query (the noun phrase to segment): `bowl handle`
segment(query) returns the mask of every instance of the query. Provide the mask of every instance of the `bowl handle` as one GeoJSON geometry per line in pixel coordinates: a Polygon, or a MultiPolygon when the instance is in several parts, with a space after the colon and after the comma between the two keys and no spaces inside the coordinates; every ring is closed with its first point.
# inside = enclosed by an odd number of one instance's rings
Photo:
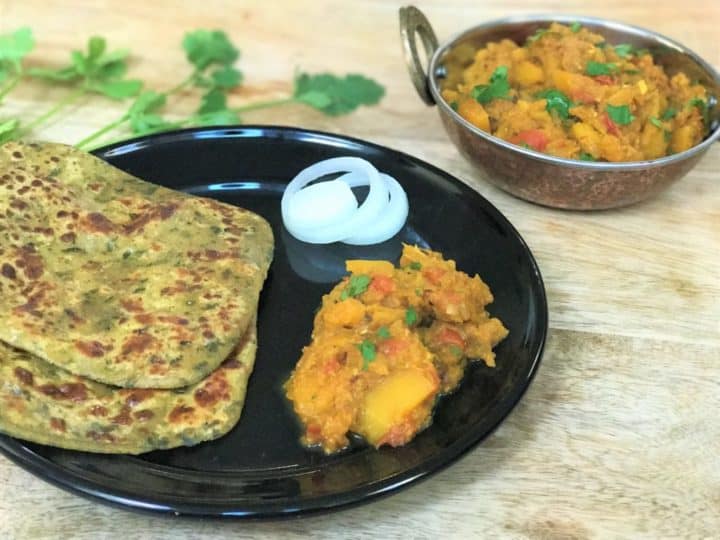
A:
{"type": "Polygon", "coordinates": [[[429,22],[423,13],[417,8],[413,6],[400,7],[399,13],[400,31],[404,55],[410,77],[421,99],[428,105],[433,106],[435,102],[429,89],[428,76],[423,67],[417,48],[416,35],[420,35],[426,54],[426,60],[428,64],[438,46],[438,40],[429,22]]]}

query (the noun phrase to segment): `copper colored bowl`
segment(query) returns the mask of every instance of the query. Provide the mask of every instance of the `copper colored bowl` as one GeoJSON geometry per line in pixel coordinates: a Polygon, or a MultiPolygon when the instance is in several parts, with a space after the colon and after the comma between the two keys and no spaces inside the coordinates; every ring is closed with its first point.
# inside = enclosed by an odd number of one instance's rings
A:
{"type": "Polygon", "coordinates": [[[720,113],[715,96],[720,95],[720,76],[711,66],[691,51],[676,42],[648,30],[595,18],[564,16],[542,16],[512,17],[475,26],[439,47],[434,32],[424,15],[413,6],[400,9],[401,36],[410,75],[421,98],[429,105],[437,104],[441,119],[448,134],[463,156],[475,166],[489,182],[522,199],[553,207],[581,210],[607,209],[632,204],[653,196],[684,176],[720,137],[720,113]],[[683,152],[654,160],[616,163],[590,162],[559,158],[515,145],[481,130],[458,115],[440,95],[441,85],[472,61],[472,52],[489,42],[507,38],[521,44],[539,28],[548,26],[553,21],[569,24],[576,21],[604,36],[610,43],[627,43],[650,50],[655,60],[671,75],[681,70],[707,87],[710,97],[710,129],[705,139],[699,144],[683,152]],[[426,75],[417,49],[416,37],[421,38],[429,63],[426,75]]]}

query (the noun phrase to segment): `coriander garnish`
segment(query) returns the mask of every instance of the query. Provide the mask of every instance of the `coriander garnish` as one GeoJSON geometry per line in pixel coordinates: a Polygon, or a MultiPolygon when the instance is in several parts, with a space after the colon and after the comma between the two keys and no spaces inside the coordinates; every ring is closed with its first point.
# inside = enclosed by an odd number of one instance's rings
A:
{"type": "Polygon", "coordinates": [[[613,63],[602,63],[594,61],[588,61],[586,65],[586,74],[591,76],[610,75],[618,70],[617,64],[613,63]]]}
{"type": "Polygon", "coordinates": [[[606,111],[610,119],[617,124],[622,125],[627,125],[631,123],[635,118],[631,113],[630,109],[628,105],[612,106],[614,105],[606,104],[606,111]]]}
{"type": "Polygon", "coordinates": [[[508,97],[510,89],[510,84],[508,80],[508,70],[507,66],[499,66],[493,71],[488,84],[480,85],[474,87],[471,92],[471,96],[477,101],[482,104],[486,104],[495,99],[504,99],[508,97]]]}
{"type": "Polygon", "coordinates": [[[412,307],[410,307],[406,309],[405,316],[405,321],[407,326],[411,326],[415,324],[418,320],[418,316],[416,310],[412,307]]]}
{"type": "Polygon", "coordinates": [[[345,288],[341,293],[340,300],[344,300],[350,297],[354,297],[358,296],[366,291],[371,281],[369,276],[361,274],[351,276],[345,288]]]}
{"type": "Polygon", "coordinates": [[[367,370],[370,363],[374,361],[376,357],[376,349],[375,344],[370,341],[366,339],[357,346],[361,353],[363,360],[363,364],[362,369],[367,370]]]}

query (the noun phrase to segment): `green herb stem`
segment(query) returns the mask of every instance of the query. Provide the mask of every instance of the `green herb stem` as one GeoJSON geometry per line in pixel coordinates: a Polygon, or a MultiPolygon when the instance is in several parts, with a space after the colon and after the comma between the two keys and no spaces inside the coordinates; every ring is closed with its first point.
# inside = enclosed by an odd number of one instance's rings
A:
{"type": "Polygon", "coordinates": [[[15,88],[22,78],[22,73],[18,73],[13,79],[0,90],[0,103],[6,95],[15,88]]]}
{"type": "MultiPolygon", "coordinates": [[[[150,135],[166,131],[170,129],[185,127],[191,124],[197,120],[198,116],[194,114],[194,116],[174,122],[167,123],[162,126],[155,129],[151,129],[135,135],[137,137],[150,135]]],[[[86,148],[82,148],[79,142],[77,146],[87,151],[92,151],[101,146],[109,145],[128,140],[129,136],[125,135],[126,136],[120,136],[86,148]]],[[[97,133],[100,131],[107,132],[111,130],[115,127],[118,127],[129,119],[126,118],[121,121],[117,121],[117,125],[111,128],[105,129],[108,125],[100,129],[97,133]]],[[[93,140],[81,141],[84,146],[98,138],[93,136],[93,140]]]]}
{"type": "Polygon", "coordinates": [[[37,117],[26,125],[23,129],[20,135],[26,135],[34,129],[45,122],[64,108],[74,102],[87,93],[87,89],[84,87],[80,87],[56,103],[56,104],[41,115],[37,117]]]}
{"type": "Polygon", "coordinates": [[[76,146],[81,149],[102,136],[120,126],[128,120],[129,116],[126,114],[112,122],[97,130],[77,143],[76,146]]]}
{"type": "Polygon", "coordinates": [[[185,79],[179,83],[175,86],[165,92],[165,95],[168,96],[178,93],[194,82],[201,72],[196,69],[185,79]]]}
{"type": "MultiPolygon", "coordinates": [[[[131,118],[127,113],[121,117],[97,130],[77,143],[76,146],[81,149],[85,147],[107,133],[119,127],[131,118]]],[[[199,70],[194,70],[188,77],[164,93],[165,96],[169,96],[179,92],[189,85],[193,83],[200,73],[199,70]]],[[[156,131],[161,131],[167,129],[171,126],[166,126],[156,131]]],[[[179,127],[183,124],[175,123],[172,127],[179,127]]],[[[111,141],[122,140],[122,138],[111,141]]],[[[147,134],[155,132],[151,131],[147,134]]]]}
{"type": "MultiPolygon", "coordinates": [[[[237,113],[245,113],[251,111],[265,109],[288,104],[295,103],[304,104],[303,102],[293,97],[286,97],[273,100],[262,101],[232,108],[230,110],[237,113]]],[[[86,148],[89,143],[93,142],[103,135],[124,124],[129,118],[126,114],[124,116],[113,122],[101,128],[76,144],[76,147],[87,150],[92,150],[94,147],[86,148]]],[[[196,114],[182,120],[165,124],[161,127],[143,132],[143,136],[176,128],[187,127],[200,119],[202,115],[196,114]]],[[[111,144],[125,139],[128,137],[120,137],[103,144],[111,144]]],[[[169,94],[174,90],[170,90],[165,94],[169,94]]]]}
{"type": "Polygon", "coordinates": [[[294,103],[302,103],[301,101],[291,97],[272,100],[262,101],[241,106],[230,109],[234,112],[239,113],[243,113],[255,110],[264,109],[287,104],[294,103]]]}

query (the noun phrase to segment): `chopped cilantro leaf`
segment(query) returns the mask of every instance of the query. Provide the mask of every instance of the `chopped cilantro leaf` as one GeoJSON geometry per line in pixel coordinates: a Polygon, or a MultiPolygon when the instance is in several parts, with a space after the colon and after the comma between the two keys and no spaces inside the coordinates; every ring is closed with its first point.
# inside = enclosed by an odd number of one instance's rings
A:
{"type": "Polygon", "coordinates": [[[615,53],[622,58],[625,58],[634,53],[634,47],[629,44],[619,44],[614,47],[615,53]]]}
{"type": "Polygon", "coordinates": [[[545,90],[536,94],[537,97],[546,99],[546,110],[551,113],[555,111],[560,118],[565,119],[569,118],[569,109],[572,105],[570,98],[560,91],[555,89],[548,90],[545,90]]]}
{"type": "Polygon", "coordinates": [[[704,124],[707,126],[709,123],[709,109],[707,101],[700,98],[692,98],[687,104],[692,107],[696,107],[700,113],[703,119],[704,124]]]}
{"type": "Polygon", "coordinates": [[[412,270],[421,270],[422,266],[421,263],[417,262],[418,261],[413,261],[407,266],[412,270]]]}
{"type": "Polygon", "coordinates": [[[664,129],[664,125],[662,123],[658,118],[654,117],[650,117],[650,122],[656,127],[660,129],[664,129]]]}
{"type": "Polygon", "coordinates": [[[574,33],[575,33],[579,32],[582,27],[581,23],[580,23],[576,21],[570,25],[570,30],[574,33]]]}
{"type": "Polygon", "coordinates": [[[508,73],[508,66],[499,66],[494,71],[491,76],[488,84],[475,86],[471,92],[471,96],[477,101],[482,104],[486,104],[495,99],[507,99],[510,89],[510,84],[507,77],[508,73]]]}
{"type": "Polygon", "coordinates": [[[532,43],[536,41],[541,38],[544,34],[548,32],[548,29],[544,28],[538,28],[532,35],[527,38],[527,42],[532,43]]]}
{"type": "Polygon", "coordinates": [[[383,338],[381,339],[386,339],[390,338],[390,332],[388,328],[388,327],[383,325],[379,329],[378,327],[377,333],[378,337],[383,338]]]}
{"type": "Polygon", "coordinates": [[[631,113],[629,106],[625,105],[615,106],[608,104],[606,106],[606,111],[611,120],[617,124],[622,125],[627,125],[631,123],[635,118],[631,113]]]}
{"type": "Polygon", "coordinates": [[[453,100],[455,101],[450,102],[450,106],[453,110],[457,112],[458,110],[459,105],[457,100],[453,100]]]}
{"type": "Polygon", "coordinates": [[[580,161],[586,161],[593,162],[598,160],[592,155],[592,154],[584,152],[580,152],[579,157],[580,161]]]}
{"type": "Polygon", "coordinates": [[[677,113],[677,109],[676,109],[672,107],[668,107],[661,116],[660,119],[664,121],[670,120],[670,119],[674,118],[677,113]]]}
{"type": "Polygon", "coordinates": [[[367,370],[371,362],[375,360],[376,356],[376,348],[374,344],[369,340],[365,339],[357,346],[361,353],[363,360],[363,365],[362,369],[367,370]]]}
{"type": "Polygon", "coordinates": [[[454,345],[450,345],[449,349],[450,351],[454,356],[458,357],[462,356],[463,352],[463,351],[459,346],[452,344],[454,345]]]}
{"type": "Polygon", "coordinates": [[[369,276],[362,274],[353,275],[349,280],[347,285],[340,295],[340,299],[344,300],[350,297],[354,297],[358,296],[366,291],[369,285],[371,280],[369,276]]]}
{"type": "Polygon", "coordinates": [[[631,75],[636,75],[640,73],[640,71],[636,69],[627,69],[623,71],[625,72],[623,73],[631,75]]]}
{"type": "Polygon", "coordinates": [[[405,321],[407,325],[407,326],[411,326],[415,324],[418,320],[418,316],[416,310],[412,307],[410,307],[406,309],[405,316],[405,321]]]}
{"type": "Polygon", "coordinates": [[[689,106],[694,106],[700,109],[703,109],[708,106],[706,101],[700,98],[692,98],[688,103],[689,106]]]}
{"type": "Polygon", "coordinates": [[[604,49],[607,45],[607,43],[603,41],[602,42],[596,43],[595,46],[596,47],[600,49],[604,49]]]}
{"type": "Polygon", "coordinates": [[[588,61],[586,65],[586,74],[593,76],[605,75],[609,75],[617,71],[617,65],[614,63],[602,63],[594,61],[588,61]]]}

